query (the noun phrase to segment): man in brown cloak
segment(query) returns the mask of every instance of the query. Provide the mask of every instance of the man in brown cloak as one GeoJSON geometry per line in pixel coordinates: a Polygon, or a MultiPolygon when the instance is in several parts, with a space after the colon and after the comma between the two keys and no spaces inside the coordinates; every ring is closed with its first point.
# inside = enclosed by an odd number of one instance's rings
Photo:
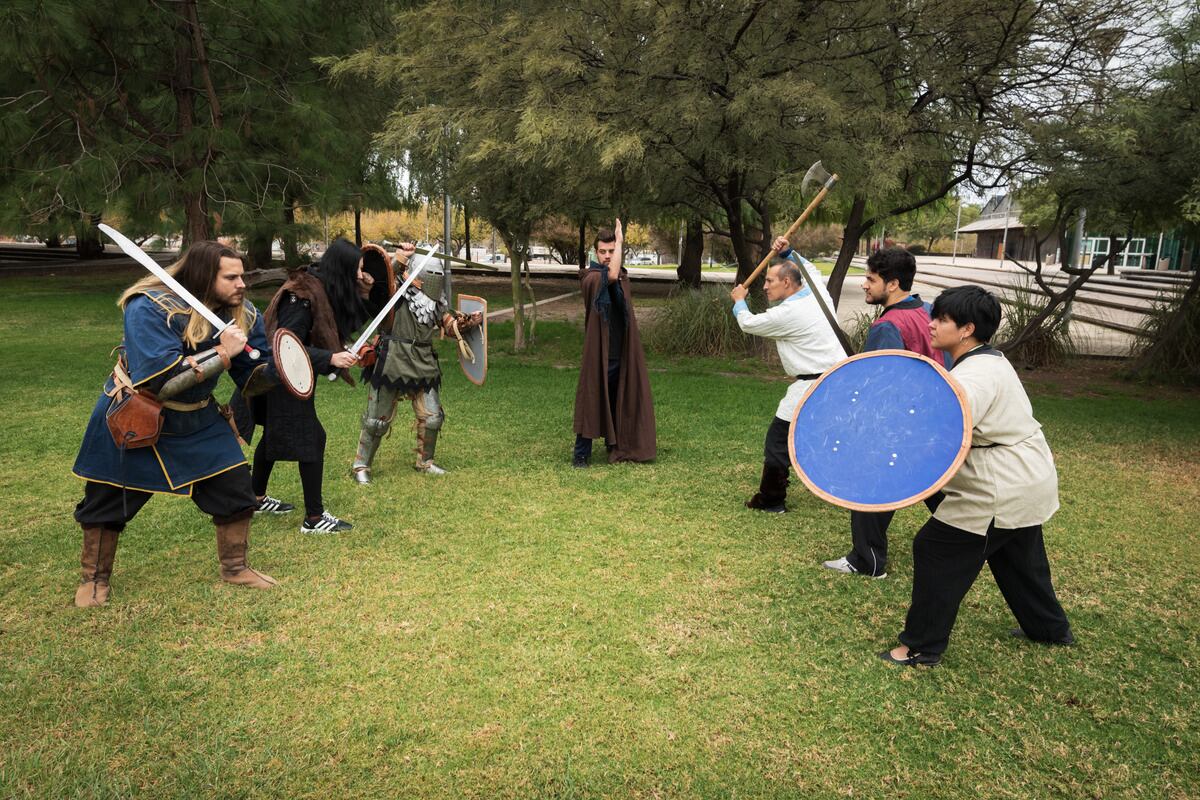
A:
{"type": "Polygon", "coordinates": [[[597,260],[579,272],[585,310],[585,337],[575,403],[574,428],[576,435],[573,466],[580,468],[589,467],[593,438],[605,438],[610,463],[625,461],[644,462],[654,460],[656,453],[656,429],[650,385],[634,309],[628,272],[622,267],[622,223],[617,219],[614,230],[600,230],[594,243],[597,260]]]}

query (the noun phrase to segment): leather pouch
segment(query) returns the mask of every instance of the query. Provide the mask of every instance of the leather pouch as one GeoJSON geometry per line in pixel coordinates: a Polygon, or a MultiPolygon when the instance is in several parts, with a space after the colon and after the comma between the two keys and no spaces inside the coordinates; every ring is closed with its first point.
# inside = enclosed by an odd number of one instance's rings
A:
{"type": "Polygon", "coordinates": [[[106,421],[111,434],[118,447],[133,449],[152,446],[157,442],[163,426],[162,404],[151,394],[135,390],[122,390],[115,395],[106,414],[106,421]]]}

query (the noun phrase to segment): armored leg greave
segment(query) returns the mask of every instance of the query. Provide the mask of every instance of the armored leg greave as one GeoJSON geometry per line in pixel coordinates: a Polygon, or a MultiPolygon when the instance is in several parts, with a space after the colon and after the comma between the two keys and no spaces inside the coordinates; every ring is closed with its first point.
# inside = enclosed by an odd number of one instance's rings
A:
{"type": "Polygon", "coordinates": [[[413,394],[412,404],[416,419],[417,444],[415,469],[433,474],[441,474],[445,471],[433,462],[437,438],[445,417],[437,390],[431,389],[413,394]]]}
{"type": "Polygon", "coordinates": [[[383,437],[388,433],[394,415],[397,402],[397,394],[394,389],[371,387],[366,411],[363,416],[359,442],[355,458],[351,468],[352,477],[360,484],[370,483],[370,471],[375,454],[383,437]]]}

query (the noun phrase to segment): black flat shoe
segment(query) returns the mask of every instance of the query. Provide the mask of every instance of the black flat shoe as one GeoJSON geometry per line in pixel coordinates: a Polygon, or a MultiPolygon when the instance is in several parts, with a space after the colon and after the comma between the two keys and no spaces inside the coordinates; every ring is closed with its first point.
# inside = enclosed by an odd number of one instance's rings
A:
{"type": "Polygon", "coordinates": [[[892,656],[890,650],[886,650],[878,653],[878,657],[888,663],[904,666],[913,667],[921,666],[932,667],[940,663],[941,656],[937,655],[917,653],[910,653],[906,658],[898,659],[892,656]]]}
{"type": "Polygon", "coordinates": [[[1033,639],[1021,628],[1010,630],[1010,636],[1042,644],[1060,646],[1070,646],[1076,643],[1072,633],[1069,630],[1066,635],[1059,639],[1046,640],[1042,639],[1033,639]]]}

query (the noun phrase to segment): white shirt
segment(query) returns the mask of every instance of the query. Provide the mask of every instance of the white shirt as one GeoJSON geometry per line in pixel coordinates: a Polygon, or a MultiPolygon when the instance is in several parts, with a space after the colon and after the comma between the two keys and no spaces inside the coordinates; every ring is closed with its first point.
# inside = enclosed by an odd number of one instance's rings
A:
{"type": "Polygon", "coordinates": [[[1059,507],[1057,475],[1052,455],[1040,426],[1032,414],[1032,407],[1016,372],[1004,356],[977,353],[954,366],[950,376],[962,387],[969,402],[973,422],[972,448],[961,468],[942,489],[946,496],[933,515],[944,523],[984,536],[993,518],[997,528],[1008,529],[1034,526],[1046,522],[1059,507]]]}
{"type": "MultiPolygon", "coordinates": [[[[820,293],[832,311],[833,304],[828,292],[815,269],[810,263],[793,253],[791,260],[800,262],[807,286],[760,314],[753,314],[743,301],[734,305],[734,313],[740,329],[746,333],[774,340],[785,373],[791,376],[822,373],[845,358],[845,354],[812,292],[814,286],[820,293]]],[[[798,404],[812,380],[799,380],[791,384],[778,405],[775,416],[790,423],[798,404]]]]}

